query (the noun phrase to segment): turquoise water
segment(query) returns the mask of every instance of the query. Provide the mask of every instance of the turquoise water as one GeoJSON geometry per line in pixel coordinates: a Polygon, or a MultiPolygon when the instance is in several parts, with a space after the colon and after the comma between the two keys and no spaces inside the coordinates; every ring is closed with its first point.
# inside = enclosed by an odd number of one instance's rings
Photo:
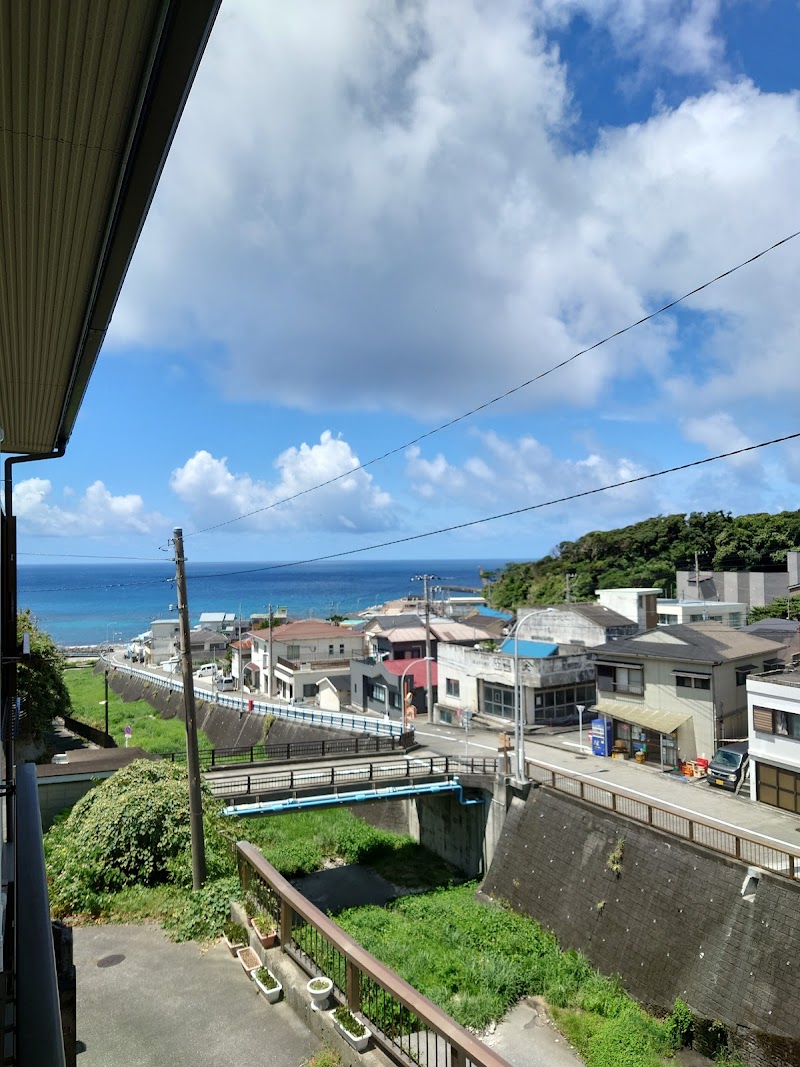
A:
{"type": "MultiPolygon", "coordinates": [[[[479,568],[496,569],[508,561],[480,560],[365,561],[341,560],[299,565],[280,563],[221,563],[187,564],[187,590],[191,624],[197,624],[201,612],[241,612],[245,619],[269,606],[286,606],[292,617],[326,617],[332,614],[351,615],[373,604],[412,593],[422,594],[422,582],[412,580],[415,575],[426,573],[437,576],[433,584],[480,587],[479,568]]],[[[69,564],[19,564],[18,605],[32,610],[40,626],[59,644],[77,645],[126,640],[149,628],[152,619],[173,616],[176,602],[174,563],[69,564]]]]}

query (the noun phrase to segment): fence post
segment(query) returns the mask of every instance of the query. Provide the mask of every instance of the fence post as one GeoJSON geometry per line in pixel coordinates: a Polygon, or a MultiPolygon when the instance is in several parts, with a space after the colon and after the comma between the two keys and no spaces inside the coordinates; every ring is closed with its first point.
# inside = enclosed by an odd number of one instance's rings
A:
{"type": "Polygon", "coordinates": [[[351,1012],[355,1012],[360,1011],[361,1005],[360,971],[352,961],[348,958],[346,961],[346,993],[347,1005],[351,1012]]]}
{"type": "Polygon", "coordinates": [[[211,752],[211,767],[213,768],[215,765],[215,748],[212,747],[211,752]]]}
{"type": "Polygon", "coordinates": [[[451,1044],[450,1049],[450,1067],[466,1067],[467,1062],[466,1053],[462,1050],[451,1044]]]}
{"type": "Polygon", "coordinates": [[[291,941],[292,933],[292,913],[290,905],[281,896],[280,903],[280,928],[279,932],[281,946],[284,952],[291,941]]]}

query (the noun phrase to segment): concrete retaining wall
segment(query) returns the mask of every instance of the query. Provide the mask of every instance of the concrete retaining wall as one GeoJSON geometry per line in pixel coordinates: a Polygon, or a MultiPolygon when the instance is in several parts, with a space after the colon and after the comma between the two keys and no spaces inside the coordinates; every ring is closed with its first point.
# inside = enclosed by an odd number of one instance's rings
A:
{"type": "Polygon", "coordinates": [[[482,891],[533,917],[556,934],[563,947],[581,950],[603,974],[619,974],[627,990],[647,1007],[666,1013],[680,996],[699,1017],[724,1022],[750,1063],[786,1067],[800,1063],[800,885],[762,872],[752,900],[741,895],[748,867],[543,788],[532,790],[527,801],[513,803],[482,891]],[[609,867],[609,857],[622,844],[618,875],[609,867]]]}

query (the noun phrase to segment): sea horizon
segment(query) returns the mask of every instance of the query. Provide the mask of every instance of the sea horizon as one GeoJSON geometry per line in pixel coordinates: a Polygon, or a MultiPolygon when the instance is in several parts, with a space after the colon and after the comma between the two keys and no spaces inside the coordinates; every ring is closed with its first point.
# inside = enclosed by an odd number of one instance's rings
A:
{"type": "MultiPolygon", "coordinates": [[[[434,575],[430,586],[462,586],[481,589],[480,569],[495,570],[515,561],[480,558],[368,560],[338,559],[307,563],[278,560],[260,561],[186,563],[187,589],[191,625],[196,625],[202,613],[223,611],[240,615],[247,624],[251,615],[265,612],[269,605],[286,608],[290,617],[352,616],[370,606],[413,593],[421,596],[424,584],[415,577],[424,574],[434,575]]],[[[142,560],[90,561],[71,560],[63,563],[22,561],[18,566],[18,607],[31,609],[38,625],[59,645],[70,646],[125,642],[148,629],[151,621],[176,615],[175,570],[173,561],[151,562],[142,560]]]]}

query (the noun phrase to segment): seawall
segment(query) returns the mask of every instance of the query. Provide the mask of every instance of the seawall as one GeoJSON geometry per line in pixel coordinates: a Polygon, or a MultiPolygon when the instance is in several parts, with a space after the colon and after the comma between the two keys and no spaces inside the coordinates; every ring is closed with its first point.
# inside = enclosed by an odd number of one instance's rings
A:
{"type": "Polygon", "coordinates": [[[512,801],[482,892],[530,915],[554,933],[563,947],[581,950],[596,968],[607,975],[618,974],[628,992],[652,1011],[667,1013],[678,996],[702,1019],[722,1021],[749,1063],[775,1067],[796,1067],[800,1062],[800,885],[761,871],[756,884],[748,879],[748,866],[544,788],[534,788],[526,801],[512,801]]]}

